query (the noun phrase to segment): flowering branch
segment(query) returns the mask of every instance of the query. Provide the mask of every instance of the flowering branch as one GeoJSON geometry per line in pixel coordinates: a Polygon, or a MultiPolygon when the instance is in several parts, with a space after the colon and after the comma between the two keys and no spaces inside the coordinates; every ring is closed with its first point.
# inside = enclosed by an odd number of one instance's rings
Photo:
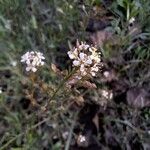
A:
{"type": "MultiPolygon", "coordinates": [[[[81,85],[82,83],[85,87],[85,84],[88,88],[92,87],[92,88],[97,86],[87,81],[87,79],[94,77],[99,70],[102,65],[101,60],[100,52],[98,52],[97,48],[94,47],[83,42],[79,43],[77,40],[77,45],[67,53],[69,57],[72,61],[73,70],[66,76],[58,86],[57,88],[50,97],[48,101],[46,102],[45,106],[41,107],[43,111],[44,110],[47,110],[49,105],[50,101],[54,99],[57,94],[64,85],[66,82],[66,84],[69,88],[70,86],[78,83],[81,85]]],[[[32,51],[24,54],[21,58],[21,62],[25,63],[26,67],[26,71],[36,72],[38,68],[39,67],[44,65],[44,61],[43,61],[45,58],[41,52],[33,51],[32,51]]],[[[34,101],[33,101],[34,103],[36,102],[34,101]]]]}

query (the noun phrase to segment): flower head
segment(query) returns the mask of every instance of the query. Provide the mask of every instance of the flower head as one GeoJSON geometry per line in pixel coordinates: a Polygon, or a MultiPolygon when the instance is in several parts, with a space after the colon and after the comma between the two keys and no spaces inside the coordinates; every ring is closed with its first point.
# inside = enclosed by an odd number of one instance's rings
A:
{"type": "Polygon", "coordinates": [[[77,68],[78,68],[76,75],[76,78],[80,79],[85,76],[87,75],[90,76],[88,75],[93,76],[97,75],[96,74],[99,70],[101,63],[100,63],[101,61],[100,52],[98,52],[98,50],[94,47],[87,44],[83,42],[82,41],[80,45],[78,42],[77,46],[72,49],[73,50],[68,51],[68,55],[71,60],[73,60],[73,66],[77,68]]]}
{"type": "Polygon", "coordinates": [[[26,67],[26,71],[30,71],[35,72],[37,71],[37,67],[42,66],[44,65],[44,61],[43,61],[45,58],[41,52],[33,51],[29,52],[28,52],[24,54],[21,58],[21,62],[25,63],[27,66],[26,67]]]}

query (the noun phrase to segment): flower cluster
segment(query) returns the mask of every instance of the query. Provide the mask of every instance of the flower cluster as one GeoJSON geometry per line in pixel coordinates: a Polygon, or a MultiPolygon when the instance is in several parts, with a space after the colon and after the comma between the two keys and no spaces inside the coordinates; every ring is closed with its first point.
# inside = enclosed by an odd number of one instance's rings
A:
{"type": "Polygon", "coordinates": [[[78,67],[79,68],[77,72],[76,77],[77,79],[81,79],[83,77],[91,75],[89,76],[95,76],[96,74],[99,70],[101,59],[100,54],[95,47],[89,45],[85,43],[81,42],[81,44],[78,43],[77,46],[72,49],[73,50],[68,51],[68,54],[69,58],[73,60],[73,65],[74,67],[78,67]]]}
{"type": "Polygon", "coordinates": [[[44,65],[44,61],[43,61],[45,58],[41,52],[33,51],[29,52],[28,52],[24,54],[21,58],[21,62],[25,63],[27,65],[26,70],[26,71],[30,71],[35,72],[37,71],[37,67],[42,66],[44,65]]]}

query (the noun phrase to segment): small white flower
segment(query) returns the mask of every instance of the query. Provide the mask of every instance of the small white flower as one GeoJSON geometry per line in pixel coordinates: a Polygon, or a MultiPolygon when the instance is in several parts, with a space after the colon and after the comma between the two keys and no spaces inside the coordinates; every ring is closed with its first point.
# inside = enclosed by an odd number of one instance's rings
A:
{"type": "Polygon", "coordinates": [[[84,43],[85,42],[81,42],[81,45],[78,41],[77,46],[77,47],[72,50],[68,51],[68,57],[69,55],[70,59],[73,59],[73,65],[74,67],[78,67],[79,70],[78,71],[76,75],[76,78],[81,79],[82,77],[87,75],[96,76],[96,73],[99,71],[100,61],[101,63],[100,54],[95,47],[89,45],[84,43]]]}
{"type": "Polygon", "coordinates": [[[108,99],[112,99],[113,97],[113,93],[110,91],[104,89],[101,91],[101,95],[105,98],[108,99]]]}
{"type": "Polygon", "coordinates": [[[15,67],[17,66],[17,61],[12,60],[11,63],[12,66],[15,67]]]}
{"type": "Polygon", "coordinates": [[[129,24],[131,24],[135,22],[135,18],[133,17],[132,16],[129,20],[129,24]]]}
{"type": "Polygon", "coordinates": [[[86,141],[86,137],[82,135],[79,135],[78,139],[80,140],[78,141],[82,143],[86,141]]]}
{"type": "Polygon", "coordinates": [[[100,67],[94,66],[91,68],[91,72],[92,71],[98,72],[99,68],[100,67]]]}
{"type": "Polygon", "coordinates": [[[80,58],[83,62],[85,60],[86,54],[85,54],[81,52],[79,55],[80,58]]]}
{"type": "Polygon", "coordinates": [[[90,56],[91,59],[98,63],[101,61],[100,57],[100,53],[98,53],[95,51],[91,51],[92,53],[90,56]]]}
{"type": "Polygon", "coordinates": [[[67,139],[67,138],[69,134],[69,133],[70,132],[66,131],[62,133],[62,137],[65,139],[67,139]]]}
{"type": "Polygon", "coordinates": [[[106,90],[102,90],[102,96],[106,98],[110,97],[108,96],[109,94],[110,93],[106,90]]]}
{"type": "Polygon", "coordinates": [[[68,54],[70,59],[74,59],[75,57],[73,53],[69,51],[68,54]]]}
{"type": "Polygon", "coordinates": [[[37,71],[37,67],[42,66],[44,65],[44,61],[43,61],[45,58],[41,52],[34,51],[36,52],[33,51],[29,52],[28,52],[24,54],[21,58],[21,62],[25,63],[27,65],[26,68],[27,73],[29,71],[36,72],[37,71]]]}
{"type": "Polygon", "coordinates": [[[102,74],[107,78],[108,78],[110,74],[108,71],[106,71],[102,74]]]}
{"type": "Polygon", "coordinates": [[[53,129],[56,129],[57,128],[57,124],[55,123],[53,123],[52,126],[53,129]]]}
{"type": "Polygon", "coordinates": [[[96,72],[98,72],[99,68],[96,64],[95,66],[91,67],[91,74],[92,76],[96,76],[96,72]]]}
{"type": "Polygon", "coordinates": [[[96,76],[96,73],[92,71],[91,74],[92,76],[96,76]]]}
{"type": "Polygon", "coordinates": [[[26,69],[27,72],[32,71],[32,72],[36,72],[38,70],[33,66],[27,66],[26,69]]]}

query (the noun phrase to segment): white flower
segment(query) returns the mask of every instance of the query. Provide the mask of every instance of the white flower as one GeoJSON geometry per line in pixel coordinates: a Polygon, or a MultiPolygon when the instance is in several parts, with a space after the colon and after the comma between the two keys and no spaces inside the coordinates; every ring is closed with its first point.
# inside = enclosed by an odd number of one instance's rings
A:
{"type": "Polygon", "coordinates": [[[43,61],[45,58],[41,52],[33,51],[29,52],[28,52],[24,54],[21,58],[21,62],[25,63],[27,65],[26,68],[27,73],[29,71],[36,72],[37,71],[37,67],[42,66],[44,65],[44,61],[43,61]]]}
{"type": "Polygon", "coordinates": [[[86,141],[86,137],[83,135],[79,135],[78,139],[80,143],[81,142],[82,143],[86,141]]]}
{"type": "Polygon", "coordinates": [[[96,73],[92,71],[91,74],[92,76],[96,76],[96,73]]]}
{"type": "Polygon", "coordinates": [[[38,69],[33,66],[27,66],[26,69],[27,72],[32,71],[32,72],[36,72],[37,70],[38,69]]]}
{"type": "Polygon", "coordinates": [[[17,61],[12,60],[10,63],[13,67],[16,67],[17,65],[17,61]]]}
{"type": "Polygon", "coordinates": [[[99,51],[94,47],[89,45],[82,42],[81,41],[81,45],[78,41],[77,46],[78,47],[73,48],[73,50],[68,51],[68,55],[73,61],[73,65],[74,67],[78,67],[79,70],[78,71],[76,74],[76,78],[81,79],[82,77],[87,75],[96,76],[96,74],[99,70],[101,60],[100,57],[100,53],[96,51],[99,51]]]}
{"type": "Polygon", "coordinates": [[[78,54],[78,51],[76,47],[73,51],[68,51],[68,53],[67,53],[70,59],[74,59],[77,58],[78,54]]]}
{"type": "Polygon", "coordinates": [[[110,74],[108,71],[106,71],[102,74],[107,78],[108,78],[110,74]]]}
{"type": "Polygon", "coordinates": [[[89,65],[93,64],[92,63],[92,60],[89,56],[85,63],[89,65]]]}
{"type": "Polygon", "coordinates": [[[81,63],[77,60],[74,60],[73,63],[74,66],[79,66],[80,64],[81,63]]]}
{"type": "Polygon", "coordinates": [[[101,95],[105,98],[108,99],[112,99],[113,97],[113,93],[110,91],[104,89],[101,91],[101,95]]]}
{"type": "Polygon", "coordinates": [[[135,22],[135,18],[133,17],[132,16],[129,20],[129,24],[131,24],[135,22]]]}
{"type": "Polygon", "coordinates": [[[93,65],[95,66],[91,67],[91,72],[92,76],[95,76],[96,74],[97,71],[98,73],[99,67],[97,65],[93,65]]]}
{"type": "Polygon", "coordinates": [[[81,52],[79,55],[80,58],[83,62],[85,59],[85,58],[87,55],[81,52]]]}
{"type": "Polygon", "coordinates": [[[69,134],[69,133],[70,132],[66,131],[62,133],[62,137],[65,139],[67,139],[67,138],[69,134]]]}

